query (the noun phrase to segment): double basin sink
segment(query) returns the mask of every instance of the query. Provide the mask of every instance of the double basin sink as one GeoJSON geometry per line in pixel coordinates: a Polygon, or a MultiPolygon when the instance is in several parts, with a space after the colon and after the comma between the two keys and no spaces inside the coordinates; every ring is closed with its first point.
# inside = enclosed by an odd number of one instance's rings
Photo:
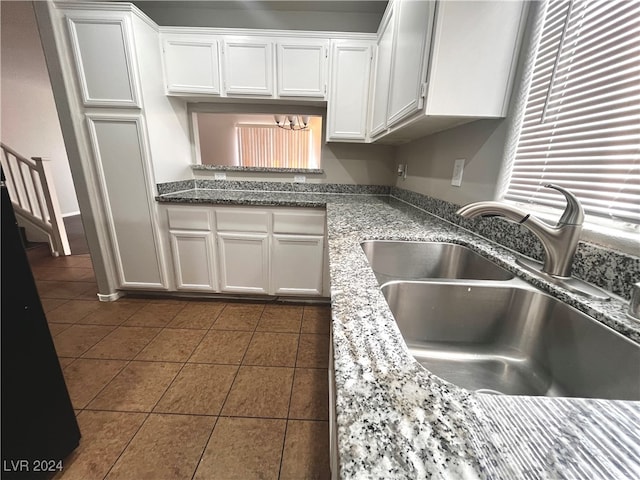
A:
{"type": "Polygon", "coordinates": [[[374,272],[409,350],[416,360],[432,373],[458,386],[481,393],[575,397],[634,400],[640,400],[640,346],[622,335],[585,314],[538,290],[491,261],[462,245],[448,243],[373,240],[363,242],[362,247],[374,272]]]}

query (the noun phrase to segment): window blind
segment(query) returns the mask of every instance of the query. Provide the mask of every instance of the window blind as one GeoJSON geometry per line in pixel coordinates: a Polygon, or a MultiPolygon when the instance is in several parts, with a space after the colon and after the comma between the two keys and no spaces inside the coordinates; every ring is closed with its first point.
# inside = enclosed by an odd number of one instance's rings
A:
{"type": "Polygon", "coordinates": [[[271,125],[238,125],[237,128],[240,165],[254,167],[303,168],[317,168],[310,163],[312,143],[311,129],[295,131],[287,130],[271,125]]]}
{"type": "Polygon", "coordinates": [[[548,207],[564,208],[563,196],[543,186],[548,183],[554,183],[569,189],[580,199],[587,215],[640,225],[640,1],[548,0],[544,23],[537,50],[509,184],[504,198],[511,201],[532,203],[548,207]]]}

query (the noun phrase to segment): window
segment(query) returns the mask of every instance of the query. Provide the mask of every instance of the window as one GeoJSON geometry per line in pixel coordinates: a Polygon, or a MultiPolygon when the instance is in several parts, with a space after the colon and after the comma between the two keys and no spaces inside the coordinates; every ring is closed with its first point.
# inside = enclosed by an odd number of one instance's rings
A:
{"type": "Polygon", "coordinates": [[[275,125],[261,125],[237,124],[238,148],[240,166],[249,167],[296,168],[318,168],[314,154],[312,133],[312,129],[302,130],[286,130],[275,125]]]}
{"type": "Polygon", "coordinates": [[[515,202],[526,202],[553,208],[564,208],[564,198],[543,185],[554,183],[571,190],[583,204],[588,221],[596,223],[611,221],[628,224],[637,229],[640,222],[640,1],[549,0],[543,10],[544,21],[534,57],[533,71],[531,75],[508,187],[503,199],[515,202]]]}
{"type": "Polygon", "coordinates": [[[280,128],[277,124],[277,119],[284,116],[277,113],[273,114],[236,112],[232,113],[206,112],[194,111],[192,115],[194,142],[196,149],[196,162],[205,165],[212,165],[222,168],[290,169],[314,171],[321,169],[321,160],[323,119],[321,115],[288,115],[287,118],[297,118],[306,123],[303,129],[297,128],[298,124],[292,129],[283,123],[280,128]]]}

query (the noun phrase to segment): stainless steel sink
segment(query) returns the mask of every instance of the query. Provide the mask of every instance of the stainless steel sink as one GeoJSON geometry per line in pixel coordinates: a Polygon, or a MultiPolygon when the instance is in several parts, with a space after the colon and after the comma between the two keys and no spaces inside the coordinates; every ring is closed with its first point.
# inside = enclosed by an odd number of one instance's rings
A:
{"type": "Polygon", "coordinates": [[[535,395],[640,400],[640,346],[597,321],[556,299],[536,290],[496,282],[472,283],[394,281],[382,286],[382,290],[406,342],[414,357],[431,372],[459,386],[480,392],[519,395],[535,395]]]}
{"type": "Polygon", "coordinates": [[[440,242],[391,241],[378,240],[371,240],[360,243],[380,285],[391,280],[408,279],[469,279],[492,280],[508,280],[514,277],[511,273],[466,247],[462,245],[440,242]]]}

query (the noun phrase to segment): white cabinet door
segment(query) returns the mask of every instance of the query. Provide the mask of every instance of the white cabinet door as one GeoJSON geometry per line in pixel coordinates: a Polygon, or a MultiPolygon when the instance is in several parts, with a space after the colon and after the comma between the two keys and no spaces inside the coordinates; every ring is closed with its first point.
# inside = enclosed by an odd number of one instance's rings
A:
{"type": "Polygon", "coordinates": [[[215,250],[214,243],[214,233],[205,231],[170,231],[171,246],[173,257],[177,290],[200,291],[216,291],[214,254],[215,250]]]}
{"type": "Polygon", "coordinates": [[[393,47],[387,117],[387,127],[392,125],[422,109],[426,88],[427,62],[432,29],[434,21],[435,1],[415,0],[401,0],[394,4],[396,20],[393,47]]]}
{"type": "Polygon", "coordinates": [[[202,93],[216,95],[221,94],[220,83],[219,53],[218,40],[199,37],[166,37],[163,42],[163,55],[166,86],[168,93],[202,93]]]}
{"type": "Polygon", "coordinates": [[[101,12],[99,17],[76,13],[67,14],[68,30],[83,103],[87,107],[140,107],[139,83],[134,55],[133,40],[129,19],[123,14],[108,14],[101,12]]]}
{"type": "Polygon", "coordinates": [[[274,234],[273,237],[271,274],[272,280],[273,293],[280,295],[322,295],[323,283],[323,252],[324,236],[274,234]]]}
{"type": "Polygon", "coordinates": [[[115,115],[88,114],[87,119],[94,159],[94,167],[97,174],[98,186],[103,203],[103,207],[109,224],[108,229],[119,279],[119,288],[167,289],[166,272],[156,213],[156,206],[153,196],[154,185],[142,117],[135,115],[113,114],[115,115]]]}
{"type": "Polygon", "coordinates": [[[218,232],[218,256],[220,264],[220,291],[225,292],[231,292],[261,294],[269,294],[269,237],[267,233],[248,233],[218,232]]]}
{"type": "Polygon", "coordinates": [[[328,124],[327,129],[327,141],[366,141],[366,131],[368,98],[372,49],[373,42],[345,40],[333,40],[332,44],[331,63],[331,78],[327,111],[328,124]]]}
{"type": "Polygon", "coordinates": [[[227,95],[248,95],[273,96],[273,44],[271,40],[258,37],[252,38],[226,37],[224,41],[224,48],[223,53],[224,63],[223,74],[225,91],[227,95]]]}
{"type": "Polygon", "coordinates": [[[506,116],[519,45],[520,36],[526,15],[526,2],[441,2],[438,7],[431,58],[431,68],[425,112],[430,115],[452,115],[490,118],[506,116]]]}
{"type": "Polygon", "coordinates": [[[391,66],[394,30],[394,11],[392,6],[382,25],[379,34],[376,51],[375,70],[373,78],[370,113],[371,117],[370,126],[370,135],[373,136],[381,132],[386,128],[387,113],[387,106],[389,91],[390,72],[391,66]]]}
{"type": "Polygon", "coordinates": [[[329,40],[316,39],[297,39],[289,41],[279,41],[277,45],[277,89],[279,97],[315,97],[322,100],[326,97],[327,63],[329,40]]]}

